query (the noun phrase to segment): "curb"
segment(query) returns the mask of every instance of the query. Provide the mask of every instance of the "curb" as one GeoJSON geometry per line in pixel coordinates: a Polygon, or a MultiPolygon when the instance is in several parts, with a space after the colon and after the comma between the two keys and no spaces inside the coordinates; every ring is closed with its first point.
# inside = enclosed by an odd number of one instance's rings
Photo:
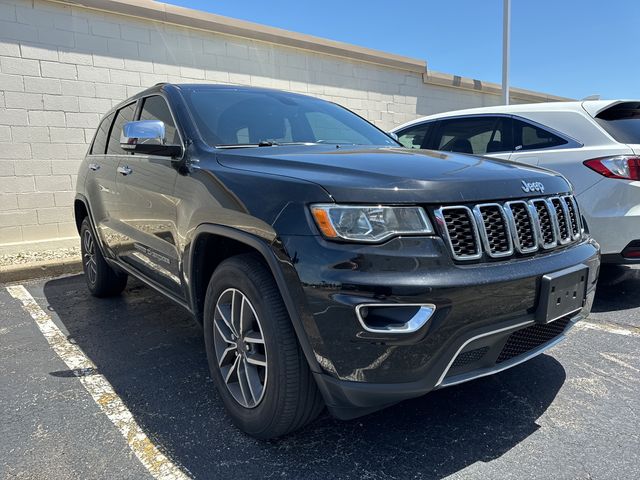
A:
{"type": "Polygon", "coordinates": [[[74,274],[82,272],[82,265],[80,257],[72,257],[63,259],[54,259],[22,264],[18,264],[6,266],[0,266],[0,283],[6,283],[23,281],[37,278],[57,276],[67,274],[74,274]]]}

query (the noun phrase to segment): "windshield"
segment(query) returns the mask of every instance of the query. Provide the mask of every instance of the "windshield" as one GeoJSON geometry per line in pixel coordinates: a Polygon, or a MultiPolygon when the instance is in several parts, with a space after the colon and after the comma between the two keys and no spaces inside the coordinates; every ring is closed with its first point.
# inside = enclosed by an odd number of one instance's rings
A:
{"type": "Polygon", "coordinates": [[[275,91],[249,90],[228,88],[219,88],[194,87],[185,90],[185,97],[203,138],[210,146],[236,146],[277,145],[303,143],[312,143],[398,146],[396,142],[371,124],[344,108],[332,103],[311,97],[275,91]]]}

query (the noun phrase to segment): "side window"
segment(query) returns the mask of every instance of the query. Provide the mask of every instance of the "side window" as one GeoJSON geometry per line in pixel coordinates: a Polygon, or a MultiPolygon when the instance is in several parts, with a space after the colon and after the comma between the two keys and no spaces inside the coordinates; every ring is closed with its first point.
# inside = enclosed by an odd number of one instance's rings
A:
{"type": "Polygon", "coordinates": [[[516,151],[525,150],[539,149],[560,146],[568,143],[568,141],[544,129],[528,123],[518,120],[514,120],[514,143],[516,151]]]}
{"type": "Polygon", "coordinates": [[[140,116],[140,120],[159,120],[165,123],[165,135],[167,144],[176,145],[180,144],[180,138],[174,122],[169,108],[165,100],[160,96],[156,95],[156,96],[147,97],[144,101],[140,116]]]}
{"type": "Polygon", "coordinates": [[[90,154],[104,154],[105,152],[108,136],[110,127],[113,120],[114,115],[115,114],[111,113],[104,118],[100,123],[97,130],[91,149],[90,154]]]}
{"type": "Polygon", "coordinates": [[[440,150],[479,155],[509,151],[511,150],[507,134],[508,119],[501,117],[484,117],[461,118],[441,121],[435,140],[435,149],[440,150]]]}
{"type": "Polygon", "coordinates": [[[107,150],[107,154],[129,154],[125,151],[120,147],[120,138],[124,124],[133,120],[135,114],[136,104],[135,102],[126,106],[117,111],[114,123],[111,129],[108,142],[107,150]]]}
{"type": "Polygon", "coordinates": [[[429,135],[433,127],[433,123],[426,123],[419,125],[410,127],[398,133],[398,140],[404,147],[412,149],[420,149],[424,143],[425,140],[429,135]]]}

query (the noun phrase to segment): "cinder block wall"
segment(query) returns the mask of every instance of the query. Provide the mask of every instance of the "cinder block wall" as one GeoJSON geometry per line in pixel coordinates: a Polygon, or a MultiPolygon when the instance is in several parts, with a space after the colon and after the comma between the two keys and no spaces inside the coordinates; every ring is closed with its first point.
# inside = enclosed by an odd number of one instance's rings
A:
{"type": "Polygon", "coordinates": [[[44,1],[0,0],[0,254],[18,248],[34,248],[38,245],[56,247],[76,236],[72,207],[77,168],[102,114],[125,98],[158,82],[214,82],[270,87],[305,93],[338,102],[386,129],[422,115],[453,109],[495,104],[500,100],[498,95],[424,84],[422,74],[269,43],[79,7],[44,1]]]}

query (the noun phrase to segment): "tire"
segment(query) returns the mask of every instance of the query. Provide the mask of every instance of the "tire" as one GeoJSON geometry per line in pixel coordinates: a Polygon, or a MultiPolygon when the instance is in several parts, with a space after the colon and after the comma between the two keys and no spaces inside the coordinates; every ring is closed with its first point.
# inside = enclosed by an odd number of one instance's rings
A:
{"type": "Polygon", "coordinates": [[[323,400],[300,347],[290,319],[272,275],[258,255],[244,254],[224,260],[213,273],[206,293],[204,317],[205,344],[209,366],[214,383],[234,424],[246,433],[256,438],[266,440],[284,435],[302,427],[316,418],[324,407],[323,400]],[[243,326],[239,325],[240,312],[242,312],[243,326]]]}
{"type": "Polygon", "coordinates": [[[123,291],[127,283],[127,275],[113,269],[105,260],[100,249],[90,223],[89,217],[85,217],[82,223],[80,232],[81,242],[82,264],[88,289],[93,296],[100,297],[106,297],[118,295],[123,291]]]}

